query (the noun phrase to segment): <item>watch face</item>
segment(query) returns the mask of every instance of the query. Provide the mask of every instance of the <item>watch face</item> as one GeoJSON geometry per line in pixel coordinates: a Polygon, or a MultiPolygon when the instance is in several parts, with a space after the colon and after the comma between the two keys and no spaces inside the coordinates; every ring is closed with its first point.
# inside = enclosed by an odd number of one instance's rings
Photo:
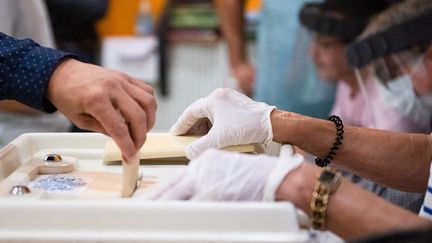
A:
{"type": "Polygon", "coordinates": [[[320,181],[325,182],[329,182],[329,183],[333,181],[336,175],[333,173],[326,170],[324,170],[321,175],[320,177],[320,181]]]}

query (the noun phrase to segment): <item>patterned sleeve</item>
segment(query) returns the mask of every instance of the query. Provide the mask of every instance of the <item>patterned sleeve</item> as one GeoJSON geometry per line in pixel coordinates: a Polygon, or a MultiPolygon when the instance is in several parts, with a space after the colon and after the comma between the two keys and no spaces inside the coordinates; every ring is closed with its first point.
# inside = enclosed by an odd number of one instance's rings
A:
{"type": "Polygon", "coordinates": [[[53,112],[57,109],[46,99],[45,94],[49,80],[58,63],[65,57],[74,57],[70,54],[49,48],[42,47],[30,39],[18,40],[1,33],[0,34],[0,99],[12,99],[29,106],[47,112],[53,112]]]}

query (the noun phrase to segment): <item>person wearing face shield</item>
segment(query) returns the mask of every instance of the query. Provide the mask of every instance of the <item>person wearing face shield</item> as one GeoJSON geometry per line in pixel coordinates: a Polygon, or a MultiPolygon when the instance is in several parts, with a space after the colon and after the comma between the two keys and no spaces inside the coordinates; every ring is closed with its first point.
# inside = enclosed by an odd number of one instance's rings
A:
{"type": "MultiPolygon", "coordinates": [[[[330,114],[335,114],[339,116],[344,120],[345,124],[358,126],[371,127],[376,127],[374,120],[374,115],[370,108],[368,97],[359,86],[355,77],[354,71],[349,65],[345,53],[346,47],[363,31],[371,17],[388,7],[389,3],[385,0],[355,0],[351,1],[337,0],[327,0],[322,3],[309,3],[304,5],[299,14],[299,18],[303,26],[306,30],[301,33],[307,33],[306,40],[309,44],[310,57],[314,64],[316,72],[319,78],[325,81],[337,84],[337,90],[335,103],[330,114]]],[[[373,88],[368,85],[368,89],[373,88]]]]}
{"type": "MultiPolygon", "coordinates": [[[[189,106],[169,131],[174,135],[191,134],[200,134],[204,136],[189,146],[186,151],[187,156],[193,161],[176,177],[156,187],[148,194],[146,198],[164,200],[229,200],[262,201],[283,200],[292,202],[296,207],[309,214],[312,227],[322,230],[329,230],[347,240],[387,232],[403,231],[418,228],[426,228],[430,233],[432,225],[432,176],[430,172],[432,158],[432,135],[410,133],[402,133],[343,125],[343,120],[332,116],[329,121],[312,118],[277,109],[264,103],[256,102],[245,96],[229,89],[218,89],[208,96],[198,100],[189,106]],[[382,185],[404,191],[415,192],[427,192],[419,215],[397,206],[365,190],[340,176],[337,168],[344,168],[382,185]],[[294,145],[316,156],[317,166],[307,163],[303,163],[304,159],[286,144],[279,157],[248,155],[219,151],[209,148],[221,148],[229,145],[257,143],[266,145],[271,141],[294,145]]],[[[400,16],[387,19],[392,24],[375,34],[387,37],[378,43],[385,44],[387,51],[396,49],[395,53],[410,50],[424,49],[417,45],[432,40],[432,9],[422,5],[422,11],[408,11],[425,0],[411,0],[403,2],[384,11],[378,16],[400,16]],[[397,40],[406,45],[395,45],[392,40],[397,40]]],[[[377,57],[377,53],[369,52],[363,55],[377,57]]],[[[372,35],[362,41],[368,41],[377,37],[372,35]]],[[[426,87],[432,79],[426,83],[418,82],[426,87]]],[[[414,70],[411,66],[406,66],[410,70],[414,70]]],[[[424,64],[429,65],[426,58],[424,64]]]]}
{"type": "MultiPolygon", "coordinates": [[[[337,0],[328,0],[321,3],[311,3],[304,5],[299,15],[301,23],[307,28],[311,35],[310,46],[310,53],[316,68],[319,78],[326,81],[337,83],[336,99],[331,114],[338,115],[346,125],[374,128],[393,131],[408,132],[430,132],[431,130],[414,121],[410,116],[402,113],[396,108],[384,102],[380,94],[378,85],[371,79],[357,80],[354,70],[349,64],[346,55],[346,50],[349,44],[353,42],[355,38],[359,36],[366,27],[370,19],[375,15],[391,5],[385,0],[355,0],[351,1],[337,0]]],[[[349,178],[353,182],[391,202],[415,212],[419,211],[424,197],[423,193],[414,193],[402,192],[381,186],[368,180],[359,177],[348,172],[344,172],[344,176],[349,178]]]]}
{"type": "Polygon", "coordinates": [[[386,0],[381,1],[367,0],[352,1],[336,0],[328,0],[321,4],[308,4],[304,6],[300,14],[301,23],[313,34],[310,43],[310,52],[319,77],[324,80],[338,83],[335,104],[331,113],[339,116],[349,125],[360,126],[405,132],[422,132],[429,133],[431,130],[430,126],[424,126],[405,114],[401,114],[397,108],[388,105],[382,98],[374,79],[357,79],[353,68],[349,64],[345,53],[348,46],[355,38],[359,36],[373,16],[390,5],[386,0]]]}
{"type": "MultiPolygon", "coordinates": [[[[364,82],[364,80],[373,80],[378,81],[378,93],[387,105],[398,112],[402,116],[409,118],[415,125],[421,129],[417,132],[431,132],[432,121],[432,66],[430,66],[431,53],[432,51],[430,38],[427,33],[421,31],[418,26],[425,23],[418,22],[414,23],[409,23],[405,26],[390,28],[395,21],[401,21],[410,16],[408,14],[404,15],[389,14],[380,16],[373,21],[362,35],[362,40],[350,47],[348,51],[348,56],[350,64],[357,68],[357,77],[360,82],[364,82]],[[408,31],[402,28],[412,28],[410,33],[404,33],[408,31]],[[380,34],[376,33],[386,29],[390,29],[380,34]]],[[[423,13],[432,8],[432,1],[424,0],[412,5],[412,8],[407,10],[412,12],[423,13]]],[[[382,120],[386,117],[377,117],[382,120]]]]}

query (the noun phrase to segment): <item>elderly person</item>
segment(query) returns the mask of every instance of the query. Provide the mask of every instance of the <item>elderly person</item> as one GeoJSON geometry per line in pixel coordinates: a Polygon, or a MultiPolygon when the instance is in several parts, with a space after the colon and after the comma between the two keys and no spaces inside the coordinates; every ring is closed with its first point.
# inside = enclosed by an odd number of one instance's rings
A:
{"type": "MultiPolygon", "coordinates": [[[[242,95],[230,90],[218,90],[209,96],[199,100],[187,108],[171,130],[174,135],[202,132],[207,134],[191,145],[186,151],[189,158],[194,159],[189,166],[179,177],[155,190],[151,197],[163,199],[240,200],[283,200],[290,201],[309,214],[313,227],[319,229],[327,229],[346,239],[350,239],[383,232],[432,226],[432,179],[429,179],[432,156],[432,136],[424,134],[405,134],[358,127],[344,127],[341,119],[333,116],[327,121],[302,116],[294,113],[278,110],[263,103],[257,103],[242,95]],[[420,216],[388,202],[340,177],[340,173],[328,164],[349,170],[358,175],[372,180],[382,185],[405,191],[426,193],[420,216]],[[289,151],[279,158],[263,155],[257,156],[236,154],[214,150],[204,151],[212,147],[218,148],[233,144],[267,143],[272,140],[281,143],[295,145],[308,152],[317,156],[316,163],[320,166],[329,166],[324,169],[304,162],[302,156],[289,151]]],[[[391,44],[386,49],[372,54],[373,58],[397,56],[405,51],[422,53],[422,59],[405,60],[404,69],[395,71],[399,74],[408,74],[412,81],[414,87],[421,85],[423,93],[417,92],[419,99],[432,92],[432,79],[426,77],[432,72],[431,49],[432,31],[427,27],[432,21],[432,8],[427,5],[424,0],[413,0],[404,2],[394,6],[379,15],[378,19],[386,17],[392,24],[383,28],[363,41],[373,40],[382,36],[387,36],[380,43],[391,44]],[[399,46],[386,42],[392,40],[399,35],[399,46]],[[426,69],[417,68],[423,65],[426,69]]],[[[425,101],[420,103],[432,110],[425,101]]],[[[374,75],[377,69],[371,69],[374,75]]]]}
{"type": "Polygon", "coordinates": [[[377,84],[373,79],[357,80],[354,70],[349,64],[346,55],[346,49],[362,32],[371,18],[376,14],[388,7],[387,1],[366,0],[356,1],[340,1],[328,0],[322,3],[305,4],[300,14],[300,19],[304,26],[311,33],[310,48],[310,53],[314,62],[316,70],[320,79],[330,82],[337,82],[336,100],[331,113],[340,116],[346,125],[358,126],[405,132],[414,132],[431,133],[431,127],[415,120],[386,103],[378,89],[377,84]]]}
{"type": "MultiPolygon", "coordinates": [[[[310,48],[310,53],[315,65],[318,76],[323,80],[330,82],[337,83],[336,99],[331,114],[339,116],[343,121],[345,125],[356,126],[403,132],[411,132],[428,133],[432,131],[430,126],[416,120],[387,103],[380,91],[378,83],[372,79],[357,79],[354,69],[349,65],[346,50],[351,43],[358,37],[365,28],[372,17],[389,6],[387,1],[368,0],[350,1],[327,0],[322,3],[309,3],[304,6],[300,14],[300,19],[305,28],[311,33],[310,48]]],[[[349,173],[345,171],[344,176],[349,177],[351,181],[395,204],[417,213],[422,205],[424,195],[420,193],[409,193],[387,188],[349,173]]],[[[390,99],[397,99],[399,95],[389,96],[390,99]]]]}

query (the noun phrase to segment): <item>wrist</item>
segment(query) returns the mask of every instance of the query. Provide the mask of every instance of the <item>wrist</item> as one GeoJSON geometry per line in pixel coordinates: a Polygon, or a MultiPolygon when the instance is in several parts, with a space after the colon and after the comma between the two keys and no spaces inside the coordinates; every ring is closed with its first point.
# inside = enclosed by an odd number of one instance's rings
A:
{"type": "Polygon", "coordinates": [[[240,49],[243,49],[241,48],[237,48],[234,50],[230,50],[229,61],[231,68],[232,69],[245,63],[248,63],[248,59],[246,56],[244,51],[240,49]]]}
{"type": "Polygon", "coordinates": [[[291,139],[295,138],[295,131],[298,130],[298,121],[304,119],[304,117],[295,113],[291,112],[281,111],[283,110],[274,109],[270,115],[270,118],[272,127],[273,137],[273,141],[283,144],[297,144],[291,139]]]}
{"type": "Polygon", "coordinates": [[[47,99],[55,105],[55,99],[56,91],[58,86],[63,86],[62,84],[71,74],[75,72],[73,67],[76,63],[80,63],[74,59],[70,58],[64,58],[64,59],[60,61],[51,76],[49,81],[48,88],[45,95],[47,99]]]}
{"type": "Polygon", "coordinates": [[[299,208],[308,214],[309,214],[310,210],[310,204],[312,196],[314,189],[314,181],[316,176],[321,169],[310,164],[303,163],[300,167],[289,173],[283,180],[276,192],[276,200],[290,201],[299,208]]]}
{"type": "Polygon", "coordinates": [[[232,61],[230,65],[230,69],[231,73],[235,74],[246,68],[249,64],[247,61],[242,59],[243,60],[232,61]]]}

